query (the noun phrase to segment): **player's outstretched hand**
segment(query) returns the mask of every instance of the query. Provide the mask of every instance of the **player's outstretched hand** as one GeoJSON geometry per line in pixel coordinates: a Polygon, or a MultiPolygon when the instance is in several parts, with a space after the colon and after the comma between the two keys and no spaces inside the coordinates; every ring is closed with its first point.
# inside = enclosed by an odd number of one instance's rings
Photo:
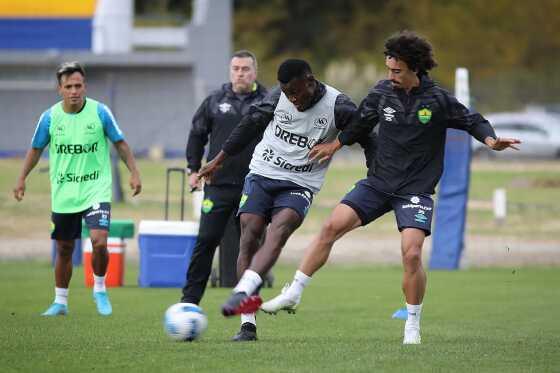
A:
{"type": "Polygon", "coordinates": [[[322,163],[331,159],[335,152],[339,150],[342,146],[342,145],[337,138],[336,140],[330,143],[318,144],[313,147],[309,153],[309,159],[312,161],[318,161],[318,163],[322,163]]]}
{"type": "Polygon", "coordinates": [[[519,150],[519,149],[516,145],[521,143],[522,142],[518,139],[510,138],[503,138],[497,137],[499,138],[493,139],[491,138],[487,139],[486,144],[492,149],[497,151],[501,151],[508,148],[511,148],[515,150],[519,150]]]}
{"type": "Polygon", "coordinates": [[[131,173],[129,184],[130,182],[130,187],[133,192],[133,196],[134,196],[138,195],[141,191],[142,187],[140,176],[138,173],[133,173],[132,175],[131,173]]]}
{"type": "Polygon", "coordinates": [[[19,179],[16,185],[13,190],[14,196],[14,197],[17,201],[21,201],[23,199],[25,192],[25,180],[23,180],[19,179]]]}

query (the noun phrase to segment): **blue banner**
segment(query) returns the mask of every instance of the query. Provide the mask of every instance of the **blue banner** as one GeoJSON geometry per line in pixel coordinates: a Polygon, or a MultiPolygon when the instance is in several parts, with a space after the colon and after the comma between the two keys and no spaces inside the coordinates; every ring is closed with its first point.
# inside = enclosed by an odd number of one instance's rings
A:
{"type": "Polygon", "coordinates": [[[430,260],[430,269],[442,269],[451,270],[458,269],[463,248],[469,185],[470,181],[471,137],[467,132],[448,128],[445,148],[444,171],[439,184],[438,198],[435,210],[435,222],[433,230],[433,242],[430,260]]]}

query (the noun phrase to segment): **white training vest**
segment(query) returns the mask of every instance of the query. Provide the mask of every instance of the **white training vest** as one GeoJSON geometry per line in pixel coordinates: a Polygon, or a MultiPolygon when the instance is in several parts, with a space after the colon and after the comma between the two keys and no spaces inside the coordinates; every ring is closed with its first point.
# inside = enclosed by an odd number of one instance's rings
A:
{"type": "Polygon", "coordinates": [[[317,162],[310,162],[308,156],[310,150],[315,144],[332,142],[339,132],[335,125],[334,109],[336,98],[341,92],[325,84],[326,94],[312,107],[300,113],[282,92],[272,119],[265,130],[262,140],[255,148],[250,165],[250,173],[264,176],[272,179],[287,180],[299,185],[311,189],[315,194],[319,191],[323,183],[330,160],[321,164],[317,162]]]}

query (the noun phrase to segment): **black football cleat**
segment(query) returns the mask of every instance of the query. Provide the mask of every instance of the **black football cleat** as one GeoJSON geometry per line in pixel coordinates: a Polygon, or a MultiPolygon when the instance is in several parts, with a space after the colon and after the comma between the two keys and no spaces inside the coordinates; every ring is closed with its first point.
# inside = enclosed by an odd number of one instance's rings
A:
{"type": "Polygon", "coordinates": [[[256,341],[257,339],[256,327],[253,323],[245,322],[247,323],[243,323],[241,327],[239,332],[232,338],[232,341],[236,342],[251,341],[256,341]]]}
{"type": "Polygon", "coordinates": [[[244,292],[239,292],[237,293],[233,293],[227,301],[223,304],[221,309],[222,313],[225,317],[228,317],[245,313],[254,313],[258,311],[260,306],[262,303],[262,298],[258,295],[248,295],[244,292]]]}

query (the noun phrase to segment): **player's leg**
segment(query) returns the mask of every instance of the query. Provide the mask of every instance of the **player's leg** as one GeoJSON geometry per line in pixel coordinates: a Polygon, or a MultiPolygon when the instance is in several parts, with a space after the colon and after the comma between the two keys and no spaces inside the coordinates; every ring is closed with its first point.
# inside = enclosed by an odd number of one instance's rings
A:
{"type": "Polygon", "coordinates": [[[271,210],[273,206],[273,196],[270,189],[272,180],[258,175],[249,174],[246,178],[239,206],[238,215],[240,220],[241,232],[239,253],[237,263],[237,274],[240,279],[233,291],[231,297],[222,305],[222,313],[225,316],[232,316],[238,314],[249,314],[255,312],[262,302],[260,296],[251,294],[260,286],[260,276],[256,273],[247,269],[253,257],[260,247],[262,237],[271,218],[271,210]],[[255,282],[254,288],[248,293],[238,290],[239,284],[248,282],[255,282]]]}
{"type": "Polygon", "coordinates": [[[72,261],[72,257],[75,239],[80,237],[81,231],[81,214],[61,214],[53,212],[51,218],[53,228],[50,237],[56,241],[56,246],[57,254],[55,262],[55,298],[53,304],[41,315],[48,316],[66,315],[68,312],[68,299],[69,285],[72,275],[73,268],[72,261]]]}
{"type": "Polygon", "coordinates": [[[300,226],[313,200],[313,192],[289,181],[266,179],[263,184],[272,200],[271,206],[272,216],[264,242],[253,256],[249,269],[245,270],[238,284],[234,290],[234,294],[222,309],[225,316],[234,309],[235,305],[240,302],[247,303],[247,307],[252,307],[261,302],[260,297],[253,302],[248,302],[243,297],[251,296],[263,283],[263,277],[267,274],[278,258],[284,245],[293,232],[300,226]]]}
{"type": "Polygon", "coordinates": [[[109,259],[109,253],[107,248],[108,234],[110,223],[110,216],[111,208],[110,203],[96,203],[90,208],[84,211],[83,215],[85,222],[89,229],[92,248],[92,257],[91,261],[93,272],[94,287],[93,288],[93,297],[100,315],[106,316],[112,314],[112,307],[108,295],[105,282],[109,259]]]}
{"type": "Polygon", "coordinates": [[[198,234],[189,266],[186,276],[186,283],[182,290],[182,297],[181,302],[198,304],[203,297],[212,268],[213,258],[217,247],[224,234],[228,220],[232,212],[233,208],[229,202],[227,196],[222,194],[227,192],[221,188],[207,185],[205,188],[205,192],[198,234]]]}
{"type": "Polygon", "coordinates": [[[294,313],[296,308],[300,301],[304,289],[311,280],[311,276],[325,264],[335,242],[346,233],[362,225],[361,220],[353,208],[347,205],[341,203],[335,207],[330,216],[321,228],[320,234],[313,239],[307,248],[299,267],[294,276],[292,283],[284,287],[280,295],[263,304],[261,308],[264,312],[271,313],[275,313],[281,310],[285,310],[290,313],[294,313]]]}
{"type": "Polygon", "coordinates": [[[427,279],[422,264],[422,248],[425,236],[425,232],[419,229],[413,228],[406,228],[401,233],[401,247],[404,273],[403,271],[402,289],[405,296],[408,313],[407,321],[405,325],[404,338],[403,343],[408,344],[420,344],[420,320],[422,307],[422,303],[425,292],[427,279]]]}
{"type": "Polygon", "coordinates": [[[356,183],[335,208],[328,219],[324,224],[319,235],[313,240],[307,249],[291,284],[283,289],[281,294],[262,305],[261,309],[268,313],[275,313],[283,309],[293,314],[300,301],[304,289],[311,280],[311,276],[325,264],[335,242],[345,234],[361,225],[365,225],[391,210],[390,199],[386,194],[376,191],[365,178],[356,183]]]}
{"type": "MultiPolygon", "coordinates": [[[[262,236],[265,234],[267,223],[263,216],[248,213],[244,213],[239,217],[240,231],[240,250],[237,262],[237,275],[239,280],[249,266],[253,257],[262,243],[262,236]]],[[[240,342],[241,341],[253,341],[257,340],[256,316],[254,310],[249,310],[250,312],[241,313],[241,324],[240,329],[232,339],[232,341],[240,342]]],[[[254,301],[260,302],[257,294],[254,301]]]]}
{"type": "Polygon", "coordinates": [[[392,202],[401,236],[401,248],[403,267],[402,289],[405,297],[408,314],[405,326],[403,344],[421,344],[420,329],[420,322],[422,310],[422,305],[426,287],[427,279],[422,263],[422,250],[425,237],[429,235],[430,231],[433,208],[433,201],[429,196],[419,195],[409,195],[400,197],[395,197],[392,202]]]}

